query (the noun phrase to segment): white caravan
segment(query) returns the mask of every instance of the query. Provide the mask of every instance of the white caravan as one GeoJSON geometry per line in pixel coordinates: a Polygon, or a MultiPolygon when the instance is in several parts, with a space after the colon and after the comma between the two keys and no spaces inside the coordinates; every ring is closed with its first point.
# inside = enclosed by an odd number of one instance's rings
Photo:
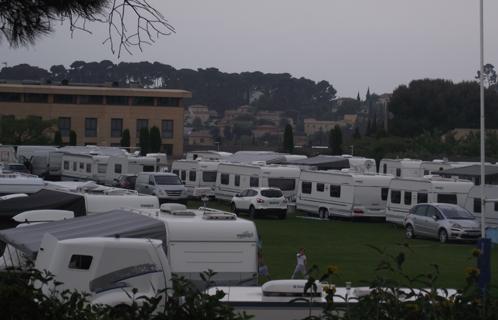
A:
{"type": "Polygon", "coordinates": [[[205,195],[210,197],[214,197],[214,191],[216,183],[217,170],[219,162],[215,161],[183,160],[177,160],[172,163],[172,173],[176,174],[181,179],[185,186],[185,188],[189,197],[200,197],[205,195]]]}
{"type": "MultiPolygon", "coordinates": [[[[498,227],[498,185],[485,185],[484,191],[485,201],[485,206],[484,213],[485,223],[486,227],[498,227]]],[[[482,212],[481,205],[481,185],[477,185],[472,187],[465,202],[464,207],[468,210],[480,221],[482,212]]]]}
{"type": "Polygon", "coordinates": [[[398,178],[392,179],[389,188],[389,192],[386,209],[386,221],[398,224],[403,224],[405,218],[408,213],[410,208],[419,203],[450,203],[464,206],[469,192],[473,186],[472,182],[468,180],[448,178],[444,178],[437,176],[424,176],[426,177],[398,178]]]}
{"type": "Polygon", "coordinates": [[[353,217],[385,217],[385,208],[388,192],[389,184],[393,177],[391,175],[369,174],[358,173],[347,170],[332,170],[322,171],[314,170],[312,171],[302,171],[300,177],[299,182],[298,193],[296,199],[296,209],[325,218],[334,216],[353,217]]]}
{"type": "Polygon", "coordinates": [[[203,161],[212,160],[222,160],[232,155],[232,153],[209,150],[206,150],[202,151],[195,151],[187,152],[186,156],[186,160],[205,160],[203,161]]]}
{"type": "Polygon", "coordinates": [[[422,167],[421,169],[422,160],[404,158],[406,159],[389,159],[381,159],[378,172],[382,174],[390,174],[396,177],[422,177],[424,174],[422,167]]]}
{"type": "Polygon", "coordinates": [[[9,171],[5,171],[0,169],[0,195],[15,194],[23,193],[28,194],[37,192],[45,186],[45,182],[40,178],[34,175],[27,174],[16,172],[9,171]]]}
{"type": "Polygon", "coordinates": [[[348,159],[350,167],[349,170],[356,172],[363,173],[374,173],[374,175],[377,171],[377,168],[375,159],[362,157],[358,157],[350,155],[343,155],[341,156],[347,159],[348,159]]]}
{"type": "Polygon", "coordinates": [[[301,170],[297,167],[290,166],[268,165],[247,164],[235,163],[219,163],[215,189],[215,197],[222,200],[229,201],[237,194],[246,189],[256,187],[268,187],[279,188],[283,193],[285,197],[293,201],[297,193],[297,183],[301,170]]]}

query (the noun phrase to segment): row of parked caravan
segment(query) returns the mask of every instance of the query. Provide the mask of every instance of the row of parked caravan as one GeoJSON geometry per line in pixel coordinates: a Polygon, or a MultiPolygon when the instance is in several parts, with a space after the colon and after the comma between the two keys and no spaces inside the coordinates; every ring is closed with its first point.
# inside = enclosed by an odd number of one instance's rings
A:
{"type": "Polygon", "coordinates": [[[280,188],[291,205],[304,212],[324,218],[330,218],[336,216],[356,218],[363,217],[385,218],[388,222],[402,224],[411,207],[419,203],[435,202],[456,204],[467,209],[478,218],[484,210],[487,225],[498,225],[498,185],[485,185],[487,202],[483,211],[480,202],[480,186],[474,185],[471,181],[455,178],[444,178],[430,173],[454,167],[462,167],[473,163],[453,163],[446,161],[426,161],[403,159],[399,160],[387,159],[381,160],[379,168],[382,173],[377,173],[375,163],[371,166],[373,159],[357,157],[344,157],[355,164],[348,169],[336,170],[316,170],[315,166],[299,165],[274,165],[262,163],[236,163],[220,161],[188,160],[179,160],[172,163],[172,172],[178,175],[185,186],[188,195],[194,197],[205,195],[230,202],[234,196],[250,188],[269,187],[280,188]]]}

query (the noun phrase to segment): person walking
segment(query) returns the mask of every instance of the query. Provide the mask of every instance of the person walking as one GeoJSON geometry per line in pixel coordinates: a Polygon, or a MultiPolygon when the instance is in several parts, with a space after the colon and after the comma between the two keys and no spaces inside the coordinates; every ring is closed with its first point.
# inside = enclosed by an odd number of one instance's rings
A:
{"type": "Polygon", "coordinates": [[[304,278],[306,278],[306,265],[307,259],[305,254],[305,250],[304,248],[300,248],[297,254],[296,253],[297,263],[295,269],[291,277],[293,279],[295,279],[298,273],[301,273],[304,278]]]}

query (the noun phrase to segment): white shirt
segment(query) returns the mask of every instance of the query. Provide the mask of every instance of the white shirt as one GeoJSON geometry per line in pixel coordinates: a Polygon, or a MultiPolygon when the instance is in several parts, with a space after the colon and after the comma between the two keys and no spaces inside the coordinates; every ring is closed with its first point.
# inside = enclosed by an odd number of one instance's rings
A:
{"type": "Polygon", "coordinates": [[[297,265],[303,265],[304,267],[306,260],[306,255],[304,254],[297,253],[297,265]]]}

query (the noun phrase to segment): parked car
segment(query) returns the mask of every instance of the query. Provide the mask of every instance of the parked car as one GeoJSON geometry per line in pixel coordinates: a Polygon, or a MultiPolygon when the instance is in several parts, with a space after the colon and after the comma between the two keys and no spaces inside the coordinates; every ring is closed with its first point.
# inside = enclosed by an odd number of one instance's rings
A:
{"type": "Polygon", "coordinates": [[[117,187],[121,188],[130,189],[134,190],[137,177],[137,175],[135,174],[124,174],[115,179],[114,178],[113,187],[117,187]]]}
{"type": "Polygon", "coordinates": [[[135,185],[135,190],[144,194],[151,194],[157,196],[160,202],[161,203],[168,202],[180,202],[185,203],[188,199],[185,187],[177,175],[171,173],[149,172],[142,172],[138,174],[135,185]]]}
{"type": "Polygon", "coordinates": [[[413,238],[417,236],[434,238],[438,239],[442,244],[450,240],[472,240],[481,237],[480,224],[474,216],[467,210],[457,205],[444,203],[426,203],[424,204],[419,204],[411,208],[404,221],[405,231],[406,238],[413,238]]]}
{"type": "Polygon", "coordinates": [[[234,213],[244,212],[248,212],[251,218],[256,218],[262,214],[276,215],[281,219],[285,219],[287,215],[287,201],[281,190],[277,188],[262,187],[260,188],[249,188],[234,196],[231,201],[231,208],[234,213]]]}

